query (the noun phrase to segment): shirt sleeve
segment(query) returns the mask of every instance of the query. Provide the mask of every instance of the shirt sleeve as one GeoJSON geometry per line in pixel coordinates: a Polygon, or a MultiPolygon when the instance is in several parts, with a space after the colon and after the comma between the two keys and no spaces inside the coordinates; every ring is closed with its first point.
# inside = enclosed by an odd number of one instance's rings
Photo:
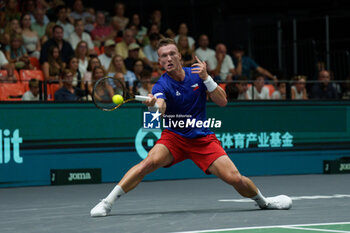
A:
{"type": "Polygon", "coordinates": [[[152,91],[153,96],[155,96],[157,98],[161,98],[165,100],[166,100],[166,94],[164,89],[158,82],[153,86],[152,91]]]}

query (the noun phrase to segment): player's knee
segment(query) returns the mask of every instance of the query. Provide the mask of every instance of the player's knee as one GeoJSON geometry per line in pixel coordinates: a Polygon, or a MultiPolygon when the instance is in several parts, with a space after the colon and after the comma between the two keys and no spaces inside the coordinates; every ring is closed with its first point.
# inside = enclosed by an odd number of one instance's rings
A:
{"type": "Polygon", "coordinates": [[[159,167],[159,163],[156,161],[152,159],[147,159],[147,158],[141,162],[139,167],[139,171],[141,175],[146,175],[151,172],[155,170],[159,167]]]}
{"type": "Polygon", "coordinates": [[[234,186],[235,187],[239,186],[242,182],[242,175],[237,171],[230,171],[226,174],[225,179],[226,179],[225,181],[230,184],[234,186]]]}

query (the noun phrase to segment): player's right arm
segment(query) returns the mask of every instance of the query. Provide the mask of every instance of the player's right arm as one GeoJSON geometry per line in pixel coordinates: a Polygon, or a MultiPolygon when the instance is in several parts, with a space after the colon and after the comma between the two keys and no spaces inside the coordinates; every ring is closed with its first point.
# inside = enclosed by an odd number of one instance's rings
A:
{"type": "Polygon", "coordinates": [[[163,115],[165,112],[166,108],[166,104],[165,100],[161,98],[157,98],[151,94],[148,94],[149,98],[150,97],[152,98],[143,102],[146,106],[150,107],[154,107],[156,103],[157,107],[158,105],[159,112],[163,115]]]}

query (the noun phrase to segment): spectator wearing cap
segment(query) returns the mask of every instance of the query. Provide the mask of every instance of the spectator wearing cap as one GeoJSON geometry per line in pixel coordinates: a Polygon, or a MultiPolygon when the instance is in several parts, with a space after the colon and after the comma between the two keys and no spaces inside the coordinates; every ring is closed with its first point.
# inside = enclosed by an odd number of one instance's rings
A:
{"type": "Polygon", "coordinates": [[[236,68],[236,76],[245,75],[249,80],[251,76],[251,72],[255,71],[274,81],[274,83],[277,83],[277,77],[264,68],[258,65],[253,59],[248,56],[245,55],[244,47],[241,45],[236,45],[232,52],[233,58],[233,62],[236,68]]]}
{"type": "Polygon", "coordinates": [[[104,45],[104,53],[98,56],[99,59],[101,63],[105,70],[108,70],[109,67],[113,56],[114,56],[115,51],[115,47],[116,43],[112,40],[110,39],[106,41],[104,45]]]}
{"type": "Polygon", "coordinates": [[[152,71],[152,66],[149,66],[149,64],[145,62],[145,59],[149,62],[148,58],[143,58],[143,60],[140,56],[140,50],[141,50],[140,46],[136,43],[131,43],[128,47],[128,57],[125,59],[124,60],[125,65],[128,71],[133,69],[133,65],[135,62],[135,61],[139,59],[142,60],[145,66],[144,68],[150,71],[152,71]]]}

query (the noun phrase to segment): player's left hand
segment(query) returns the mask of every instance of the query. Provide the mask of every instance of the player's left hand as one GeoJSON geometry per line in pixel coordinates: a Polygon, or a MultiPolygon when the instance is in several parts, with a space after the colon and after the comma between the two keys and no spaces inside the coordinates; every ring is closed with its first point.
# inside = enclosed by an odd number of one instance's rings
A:
{"type": "Polygon", "coordinates": [[[207,70],[207,66],[206,62],[200,61],[198,57],[196,55],[195,58],[197,61],[197,63],[195,63],[192,65],[193,69],[192,67],[192,73],[197,73],[202,80],[206,80],[208,76],[207,70]]]}

